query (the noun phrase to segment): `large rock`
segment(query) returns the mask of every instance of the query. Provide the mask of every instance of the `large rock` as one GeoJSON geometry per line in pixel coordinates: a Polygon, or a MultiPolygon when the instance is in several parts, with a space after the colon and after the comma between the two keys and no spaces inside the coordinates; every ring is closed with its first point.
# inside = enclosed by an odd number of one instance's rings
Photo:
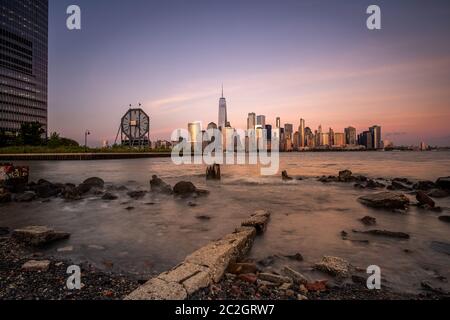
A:
{"type": "Polygon", "coordinates": [[[427,205],[432,208],[436,207],[435,206],[435,202],[424,192],[419,190],[418,192],[417,190],[416,198],[418,202],[422,205],[427,205]]]}
{"type": "Polygon", "coordinates": [[[54,184],[45,180],[41,179],[42,180],[39,180],[37,184],[29,188],[33,191],[34,191],[39,198],[43,198],[45,199],[58,196],[62,191],[62,189],[60,185],[54,184]]]}
{"type": "Polygon", "coordinates": [[[101,189],[103,188],[105,183],[103,182],[105,181],[100,178],[96,177],[93,177],[89,178],[84,181],[83,180],[83,184],[91,187],[92,188],[97,188],[101,189]]]}
{"type": "Polygon", "coordinates": [[[206,179],[209,180],[221,180],[221,173],[220,166],[219,164],[215,164],[211,166],[209,166],[207,167],[206,172],[206,179]]]}
{"type": "Polygon", "coordinates": [[[349,170],[342,170],[344,171],[340,171],[339,174],[338,178],[340,182],[350,182],[355,180],[356,179],[352,176],[352,172],[349,170]]]}
{"type": "Polygon", "coordinates": [[[270,212],[266,210],[258,210],[260,211],[256,211],[254,214],[253,213],[249,219],[243,221],[241,225],[244,227],[253,227],[256,229],[257,233],[262,233],[265,231],[268,221],[270,217],[270,212]]]}
{"type": "Polygon", "coordinates": [[[415,184],[413,186],[414,189],[418,190],[427,191],[436,188],[436,184],[434,182],[427,180],[421,180],[423,181],[419,181],[415,184]]]}
{"type": "Polygon", "coordinates": [[[447,190],[450,190],[450,176],[448,177],[441,177],[437,179],[436,184],[439,188],[447,190]]]}
{"type": "Polygon", "coordinates": [[[191,194],[196,193],[197,189],[193,183],[189,181],[181,181],[176,184],[173,189],[174,193],[178,195],[187,195],[191,194]]]}
{"type": "Polygon", "coordinates": [[[161,193],[172,194],[173,191],[171,186],[163,181],[163,180],[155,175],[153,175],[151,180],[150,181],[150,187],[152,192],[159,192],[161,193]]]}
{"type": "Polygon", "coordinates": [[[14,197],[14,200],[17,202],[29,202],[33,201],[37,197],[35,192],[33,191],[26,191],[25,193],[19,194],[14,197]]]}
{"type": "Polygon", "coordinates": [[[349,262],[343,259],[338,257],[328,256],[324,256],[320,262],[315,264],[314,268],[323,272],[336,276],[344,277],[349,276],[351,266],[349,262]]]}
{"type": "Polygon", "coordinates": [[[406,196],[402,194],[390,192],[380,192],[359,197],[358,200],[362,203],[370,207],[376,208],[393,209],[406,209],[410,202],[406,196]]]}
{"type": "Polygon", "coordinates": [[[401,181],[397,180],[393,180],[390,186],[387,187],[388,190],[396,190],[411,191],[412,189],[413,188],[409,185],[401,181]]]}
{"type": "Polygon", "coordinates": [[[70,233],[58,232],[51,228],[44,226],[30,226],[24,228],[13,230],[12,236],[15,240],[23,243],[27,245],[36,246],[40,246],[45,245],[54,241],[70,238],[70,233]]]}
{"type": "Polygon", "coordinates": [[[81,195],[82,193],[79,188],[72,184],[66,184],[63,189],[62,193],[62,197],[67,200],[73,201],[75,200],[79,200],[81,199],[81,195]]]}

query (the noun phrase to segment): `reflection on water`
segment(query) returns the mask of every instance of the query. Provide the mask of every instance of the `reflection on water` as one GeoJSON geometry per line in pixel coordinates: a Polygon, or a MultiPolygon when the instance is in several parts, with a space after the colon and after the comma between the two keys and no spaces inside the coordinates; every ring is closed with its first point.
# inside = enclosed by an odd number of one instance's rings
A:
{"type": "MultiPolygon", "coordinates": [[[[274,254],[291,254],[300,252],[306,260],[293,266],[307,273],[311,265],[325,255],[334,255],[347,259],[355,265],[364,268],[372,264],[379,265],[390,286],[405,291],[413,291],[418,289],[422,280],[432,281],[439,275],[449,278],[450,256],[431,250],[431,241],[450,242],[450,226],[436,219],[439,214],[412,207],[407,214],[398,214],[366,208],[356,201],[357,197],[371,191],[357,190],[350,184],[323,184],[316,181],[315,176],[336,174],[339,170],[350,169],[355,173],[374,177],[403,177],[435,180],[438,176],[450,176],[450,152],[351,152],[346,153],[327,153],[281,154],[280,170],[288,170],[289,175],[307,177],[301,181],[282,182],[279,177],[261,177],[256,166],[226,166],[222,168],[223,180],[219,182],[205,182],[203,166],[174,166],[169,159],[144,159],[76,162],[31,162],[31,179],[44,178],[53,182],[67,182],[78,183],[91,176],[98,176],[104,179],[107,185],[124,185],[131,189],[149,189],[150,175],[157,174],[172,185],[181,180],[190,180],[200,187],[211,191],[210,196],[182,200],[167,196],[149,193],[141,200],[130,200],[124,191],[118,193],[119,201],[106,202],[95,197],[76,202],[65,202],[58,198],[48,203],[10,204],[1,208],[0,225],[14,228],[33,224],[50,226],[73,233],[70,240],[49,249],[50,252],[77,260],[88,260],[102,267],[111,267],[138,274],[149,274],[162,271],[179,263],[185,256],[201,246],[231,231],[254,210],[268,208],[273,214],[266,234],[257,240],[250,255],[258,260],[274,254]],[[377,219],[379,229],[407,232],[412,236],[410,240],[396,240],[351,234],[351,229],[366,230],[358,219],[369,214],[377,219]],[[341,240],[340,233],[344,229],[354,238],[371,240],[369,244],[341,240]],[[57,252],[57,248],[73,245],[73,251],[57,252]],[[203,215],[210,216],[209,220],[196,218],[203,215]],[[189,201],[197,203],[194,207],[188,205],[189,201]]],[[[443,214],[449,214],[450,198],[436,200],[437,204],[445,209],[443,214]]],[[[439,283],[444,288],[449,284],[439,283]]]]}

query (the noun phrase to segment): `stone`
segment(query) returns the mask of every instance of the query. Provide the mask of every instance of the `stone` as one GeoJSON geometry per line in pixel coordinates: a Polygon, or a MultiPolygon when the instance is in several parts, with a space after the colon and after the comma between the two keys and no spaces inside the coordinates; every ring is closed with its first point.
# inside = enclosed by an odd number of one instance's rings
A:
{"type": "Polygon", "coordinates": [[[249,273],[247,274],[240,274],[238,275],[238,279],[244,282],[246,282],[252,284],[256,283],[257,281],[257,276],[255,274],[249,273]]]}
{"type": "Polygon", "coordinates": [[[444,198],[449,196],[450,194],[448,191],[441,189],[434,189],[429,192],[428,193],[427,195],[434,198],[444,198]]]}
{"type": "Polygon", "coordinates": [[[20,229],[13,230],[12,236],[14,239],[27,245],[36,246],[42,246],[54,241],[66,239],[70,237],[70,234],[68,233],[54,231],[53,229],[43,226],[31,226],[20,229]]]}
{"type": "Polygon", "coordinates": [[[178,283],[174,282],[169,282],[162,280],[158,278],[153,278],[146,283],[135,290],[125,297],[125,300],[185,300],[188,295],[184,286],[178,283]]]}
{"type": "Polygon", "coordinates": [[[380,236],[395,238],[404,239],[409,239],[410,237],[410,235],[406,233],[402,232],[395,232],[384,230],[377,230],[361,231],[353,230],[354,233],[371,234],[369,235],[380,236]]]}
{"type": "Polygon", "coordinates": [[[436,188],[436,184],[434,182],[427,180],[421,180],[423,181],[418,181],[417,183],[413,185],[413,189],[419,190],[426,191],[436,188]]]}
{"type": "Polygon", "coordinates": [[[370,216],[366,216],[360,219],[360,220],[363,224],[368,226],[372,226],[376,224],[376,218],[370,216]]]}
{"type": "Polygon", "coordinates": [[[371,207],[375,208],[394,209],[406,209],[410,202],[406,196],[402,194],[390,192],[382,192],[378,193],[370,194],[363,196],[359,197],[358,200],[365,205],[371,207]]]}
{"type": "Polygon", "coordinates": [[[434,209],[435,205],[435,202],[424,192],[419,190],[418,192],[417,190],[416,198],[418,202],[422,205],[427,205],[434,209]]]}
{"type": "Polygon", "coordinates": [[[270,282],[280,284],[286,283],[290,283],[292,282],[291,278],[284,276],[279,275],[271,273],[259,273],[258,276],[259,279],[270,282]]]}
{"type": "Polygon", "coordinates": [[[228,267],[227,271],[232,274],[245,274],[252,273],[254,274],[258,272],[259,271],[257,266],[253,263],[230,263],[230,265],[228,267]]]}
{"type": "Polygon", "coordinates": [[[308,299],[305,295],[299,294],[297,296],[297,300],[301,301],[308,300],[308,299]]]}
{"type": "Polygon", "coordinates": [[[215,164],[211,166],[209,166],[207,167],[206,172],[206,179],[209,180],[221,180],[221,173],[220,166],[219,164],[215,164]]]}
{"type": "Polygon", "coordinates": [[[142,198],[146,195],[146,191],[138,190],[134,191],[131,191],[126,194],[131,198],[136,200],[142,198]]]}
{"type": "Polygon", "coordinates": [[[252,227],[256,229],[257,233],[263,233],[266,229],[266,227],[270,217],[270,212],[266,210],[259,210],[261,211],[257,211],[253,214],[251,216],[249,219],[243,221],[241,224],[244,227],[252,227]]]}
{"type": "Polygon", "coordinates": [[[309,291],[320,292],[325,291],[327,290],[326,283],[327,285],[327,280],[319,280],[321,281],[317,281],[310,283],[306,284],[306,289],[309,291]]]}
{"type": "Polygon", "coordinates": [[[439,188],[447,190],[450,190],[450,176],[446,177],[441,177],[437,179],[436,184],[439,188]]]}
{"type": "Polygon", "coordinates": [[[83,185],[86,185],[90,187],[91,188],[96,188],[103,189],[105,183],[104,182],[101,178],[96,177],[93,177],[89,178],[84,181],[83,180],[83,185]]]}
{"type": "Polygon", "coordinates": [[[352,176],[352,172],[349,170],[344,170],[339,172],[338,179],[341,182],[348,182],[353,181],[356,179],[352,176]]]}
{"type": "Polygon", "coordinates": [[[113,200],[117,200],[118,198],[119,197],[111,193],[107,192],[102,196],[102,200],[112,201],[113,200]]]}
{"type": "Polygon", "coordinates": [[[384,184],[376,181],[372,179],[371,179],[367,181],[365,187],[368,188],[373,189],[380,188],[384,188],[385,186],[384,184]]]}
{"type": "Polygon", "coordinates": [[[155,175],[153,175],[151,180],[150,181],[150,188],[152,192],[156,192],[168,194],[172,194],[173,192],[172,187],[161,179],[155,175]]]}
{"type": "Polygon", "coordinates": [[[306,295],[308,292],[308,290],[304,284],[301,284],[299,287],[299,291],[302,295],[306,295]]]}
{"type": "Polygon", "coordinates": [[[411,185],[414,183],[409,180],[410,179],[404,178],[395,178],[391,181],[395,182],[399,182],[404,184],[411,185]]]}
{"type": "Polygon", "coordinates": [[[318,270],[329,274],[335,276],[346,277],[349,275],[350,269],[351,266],[349,262],[343,259],[338,257],[328,256],[324,256],[320,262],[315,264],[314,268],[318,270]]]}
{"type": "Polygon", "coordinates": [[[62,197],[66,200],[74,201],[75,200],[79,200],[81,199],[81,195],[82,193],[79,188],[78,188],[72,184],[66,184],[62,192],[62,197]]]}
{"type": "Polygon", "coordinates": [[[282,172],[282,180],[284,181],[288,181],[293,180],[293,178],[289,176],[286,170],[285,170],[283,171],[282,172]]]}
{"type": "Polygon", "coordinates": [[[14,200],[17,202],[30,202],[34,200],[37,196],[35,192],[33,191],[27,191],[23,193],[16,196],[15,196],[14,200]]]}
{"type": "Polygon", "coordinates": [[[48,260],[31,260],[22,265],[21,269],[25,271],[48,271],[50,265],[50,261],[48,260]]]}
{"type": "Polygon", "coordinates": [[[421,282],[421,287],[425,290],[431,291],[432,292],[440,294],[446,294],[446,292],[441,288],[437,288],[433,286],[430,282],[424,280],[424,281],[421,282]]]}
{"type": "Polygon", "coordinates": [[[412,189],[412,187],[404,183],[399,181],[394,180],[390,183],[392,184],[386,188],[389,190],[398,190],[411,191],[412,189]]]}
{"type": "Polygon", "coordinates": [[[54,197],[60,194],[63,190],[59,185],[56,185],[44,180],[40,180],[37,185],[36,185],[30,189],[34,191],[39,198],[49,198],[54,197]]]}
{"type": "Polygon", "coordinates": [[[445,222],[450,223],[450,216],[446,215],[442,215],[444,216],[439,216],[439,220],[445,222]]]}
{"type": "Polygon", "coordinates": [[[291,289],[292,287],[292,283],[286,282],[284,283],[279,286],[279,290],[281,290],[286,291],[291,289]]]}
{"type": "Polygon", "coordinates": [[[434,251],[445,254],[450,255],[450,243],[441,242],[437,241],[433,241],[430,246],[434,251]]]}
{"type": "Polygon", "coordinates": [[[294,283],[303,285],[307,283],[308,283],[308,281],[306,277],[299,272],[296,271],[288,266],[284,266],[282,272],[287,276],[292,279],[294,283]]]}
{"type": "Polygon", "coordinates": [[[187,294],[191,294],[201,289],[208,287],[212,282],[212,280],[209,273],[209,269],[206,267],[190,263],[184,262],[173,269],[167,272],[160,274],[157,278],[165,281],[169,283],[177,283],[183,285],[186,290],[187,294]]]}
{"type": "Polygon", "coordinates": [[[57,249],[57,252],[63,253],[66,252],[72,252],[74,248],[72,247],[74,246],[69,246],[65,247],[62,247],[57,249]]]}
{"type": "Polygon", "coordinates": [[[339,178],[335,176],[323,176],[319,178],[318,181],[325,183],[335,182],[339,181],[339,178]]]}
{"type": "Polygon", "coordinates": [[[178,195],[190,195],[196,193],[197,189],[193,183],[188,181],[181,181],[176,184],[173,189],[173,192],[178,195]]]}

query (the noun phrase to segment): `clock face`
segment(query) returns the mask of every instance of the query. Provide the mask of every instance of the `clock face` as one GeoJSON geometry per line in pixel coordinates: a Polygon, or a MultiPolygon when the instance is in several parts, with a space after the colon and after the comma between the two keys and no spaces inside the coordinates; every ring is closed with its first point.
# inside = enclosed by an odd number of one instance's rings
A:
{"type": "Polygon", "coordinates": [[[122,132],[130,139],[138,139],[144,137],[149,131],[149,117],[140,109],[132,109],[134,110],[129,110],[122,120],[122,132]]]}

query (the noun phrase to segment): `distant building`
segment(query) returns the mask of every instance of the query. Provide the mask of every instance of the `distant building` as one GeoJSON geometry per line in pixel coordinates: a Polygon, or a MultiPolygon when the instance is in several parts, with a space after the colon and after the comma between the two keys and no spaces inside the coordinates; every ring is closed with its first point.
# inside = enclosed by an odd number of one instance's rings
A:
{"type": "Polygon", "coordinates": [[[425,151],[429,148],[428,147],[425,143],[426,142],[421,142],[419,147],[421,151],[425,151]]]}
{"type": "Polygon", "coordinates": [[[369,130],[372,136],[372,143],[373,149],[381,149],[381,127],[376,125],[370,128],[369,129],[369,130]]]}
{"type": "Polygon", "coordinates": [[[357,136],[356,129],[353,127],[347,127],[349,128],[345,128],[344,132],[345,134],[345,144],[352,146],[356,145],[357,143],[357,136]]]}
{"type": "Polygon", "coordinates": [[[276,120],[276,128],[279,129],[281,128],[281,121],[280,117],[277,117],[276,120]]]}
{"type": "Polygon", "coordinates": [[[334,130],[331,128],[329,128],[329,135],[328,133],[329,139],[329,143],[327,143],[331,146],[335,145],[334,140],[334,130]]]}
{"type": "Polygon", "coordinates": [[[300,148],[300,135],[299,131],[296,131],[293,136],[293,146],[294,150],[299,150],[300,148]]]}
{"type": "Polygon", "coordinates": [[[217,129],[218,128],[216,124],[217,123],[211,122],[210,122],[207,127],[207,130],[213,129],[217,129]]]}
{"type": "Polygon", "coordinates": [[[222,87],[222,96],[219,101],[219,106],[218,125],[219,129],[221,130],[227,126],[227,121],[228,123],[227,116],[227,108],[226,99],[224,98],[223,89],[223,85],[222,87]]]}
{"type": "Polygon", "coordinates": [[[256,127],[259,128],[265,128],[266,123],[266,119],[265,115],[258,115],[256,121],[256,127]]]}
{"type": "Polygon", "coordinates": [[[368,150],[374,149],[373,144],[373,137],[371,132],[369,131],[365,131],[359,135],[358,138],[358,144],[366,147],[367,151],[368,150]]]}
{"type": "Polygon", "coordinates": [[[200,121],[196,121],[188,124],[189,142],[194,143],[202,142],[202,124],[200,121]]]}
{"type": "Polygon", "coordinates": [[[309,127],[306,127],[305,130],[305,147],[312,148],[316,147],[315,146],[315,137],[312,131],[309,127]]]}
{"type": "Polygon", "coordinates": [[[272,135],[272,125],[268,125],[268,124],[265,126],[266,132],[267,141],[271,141],[272,135]]]}
{"type": "Polygon", "coordinates": [[[247,128],[248,130],[253,129],[253,131],[256,127],[256,114],[254,113],[250,113],[248,114],[247,123],[247,128]]]}
{"type": "Polygon", "coordinates": [[[337,146],[340,147],[345,146],[345,137],[344,133],[334,133],[333,146],[337,146]]]}
{"type": "Polygon", "coordinates": [[[305,121],[304,119],[300,119],[300,123],[298,131],[299,135],[299,138],[298,147],[301,148],[305,147],[305,121]]]}
{"type": "Polygon", "coordinates": [[[284,125],[284,130],[286,140],[287,139],[291,139],[292,141],[293,137],[293,125],[288,123],[284,125]]]}

